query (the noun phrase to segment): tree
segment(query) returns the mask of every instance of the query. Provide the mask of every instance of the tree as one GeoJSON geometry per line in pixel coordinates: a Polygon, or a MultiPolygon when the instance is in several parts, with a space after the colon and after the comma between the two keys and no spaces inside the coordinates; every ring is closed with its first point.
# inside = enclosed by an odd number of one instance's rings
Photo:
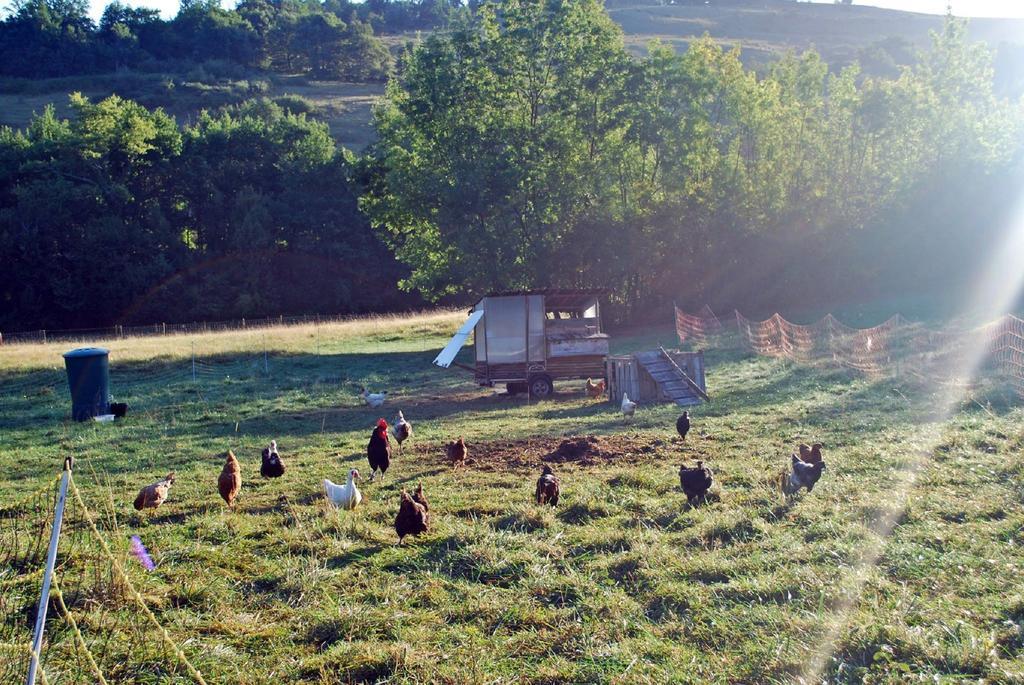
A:
{"type": "Polygon", "coordinates": [[[562,247],[591,239],[580,220],[600,201],[613,159],[614,146],[625,127],[616,94],[629,65],[618,30],[596,1],[515,0],[483,6],[472,20],[460,22],[449,34],[432,36],[412,53],[399,79],[391,82],[375,122],[381,139],[376,149],[384,175],[374,180],[363,205],[412,274],[403,284],[434,299],[449,293],[552,283],[581,283],[587,279],[582,264],[562,247]]]}

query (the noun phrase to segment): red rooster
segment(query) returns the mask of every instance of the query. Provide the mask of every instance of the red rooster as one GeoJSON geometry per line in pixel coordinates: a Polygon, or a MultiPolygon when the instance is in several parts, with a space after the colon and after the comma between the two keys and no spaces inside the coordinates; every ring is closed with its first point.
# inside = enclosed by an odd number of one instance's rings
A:
{"type": "Polygon", "coordinates": [[[380,418],[370,438],[367,449],[368,460],[371,470],[370,482],[375,479],[376,473],[379,469],[382,480],[390,465],[391,457],[391,448],[388,431],[389,427],[385,419],[380,418]]]}

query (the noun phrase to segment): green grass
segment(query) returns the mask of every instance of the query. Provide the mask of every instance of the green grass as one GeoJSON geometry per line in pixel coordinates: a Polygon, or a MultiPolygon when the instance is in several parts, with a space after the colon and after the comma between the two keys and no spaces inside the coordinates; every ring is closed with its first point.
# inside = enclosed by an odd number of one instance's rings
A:
{"type": "MultiPolygon", "coordinates": [[[[71,423],[57,345],[0,347],[0,429],[4,437],[0,501],[13,500],[52,479],[65,453],[78,458],[77,479],[109,539],[162,623],[211,683],[350,682],[439,683],[771,683],[806,682],[1022,682],[1024,599],[1017,576],[1024,567],[1024,469],[1021,462],[1023,412],[994,387],[954,404],[952,419],[940,410],[951,392],[898,379],[874,380],[718,348],[707,351],[709,403],[693,409],[694,430],[685,446],[674,435],[674,406],[643,406],[632,424],[624,424],[616,407],[584,398],[581,383],[561,383],[553,400],[534,404],[475,386],[461,371],[435,369],[429,362],[463,314],[322,326],[318,356],[314,330],[304,327],[195,337],[200,382],[192,384],[189,336],[112,342],[112,391],[132,407],[126,422],[109,425],[71,423]],[[351,514],[325,507],[318,485],[325,476],[339,481],[352,465],[366,472],[365,445],[373,420],[402,408],[416,432],[383,483],[363,484],[364,506],[351,514]],[[571,435],[596,435],[612,458],[553,464],[563,483],[563,500],[555,511],[530,504],[542,458],[571,435]],[[796,443],[824,442],[828,469],[815,491],[786,502],[773,485],[796,443]],[[399,547],[392,526],[400,488],[423,483],[432,507],[432,531],[399,547]],[[712,502],[691,509],[678,486],[678,465],[699,456],[713,466],[718,482],[712,502]],[[244,487],[235,512],[226,511],[215,491],[221,453],[231,447],[242,461],[244,487]],[[174,468],[179,476],[168,503],[149,517],[130,508],[137,489],[174,468]],[[259,448],[276,437],[289,471],[277,482],[258,479],[259,448]],[[454,474],[444,462],[442,443],[463,434],[477,462],[454,474]],[[148,576],[124,552],[133,533],[143,538],[159,567],[148,576]],[[392,393],[383,412],[360,406],[355,397],[359,384],[392,393]]],[[[615,352],[672,343],[670,328],[616,333],[615,352]]],[[[156,675],[150,663],[147,679],[122,666],[120,682],[186,682],[156,675]]],[[[102,627],[98,605],[81,601],[72,611],[102,627]]]]}

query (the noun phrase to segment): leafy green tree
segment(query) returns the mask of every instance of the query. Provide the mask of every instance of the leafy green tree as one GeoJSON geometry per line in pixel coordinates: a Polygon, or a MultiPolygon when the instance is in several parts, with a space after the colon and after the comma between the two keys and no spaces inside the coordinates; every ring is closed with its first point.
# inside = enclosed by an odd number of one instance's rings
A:
{"type": "Polygon", "coordinates": [[[26,0],[14,4],[9,15],[0,25],[0,67],[4,73],[16,76],[57,76],[67,74],[86,73],[97,67],[97,57],[90,44],[95,28],[88,14],[87,0],[26,0]]]}
{"type": "Polygon", "coordinates": [[[528,285],[540,282],[582,282],[586,277],[578,261],[564,263],[564,245],[587,238],[576,233],[577,221],[597,204],[605,167],[625,126],[615,92],[629,68],[618,29],[595,1],[518,0],[484,5],[472,20],[460,23],[450,33],[432,36],[413,52],[399,79],[392,81],[376,119],[380,140],[377,149],[384,177],[374,180],[364,206],[412,274],[404,283],[434,298],[451,293],[528,285]]]}
{"type": "Polygon", "coordinates": [[[253,103],[232,114],[208,115],[181,131],[166,114],[114,96],[96,103],[76,94],[71,100],[72,118],[62,122],[49,107],[22,133],[0,128],[0,258],[10,265],[0,275],[0,328],[78,327],[159,320],[169,321],[295,313],[362,311],[392,308],[417,300],[399,294],[395,285],[402,271],[358,210],[352,157],[337,148],[325,125],[283,112],[274,103],[253,103]]]}

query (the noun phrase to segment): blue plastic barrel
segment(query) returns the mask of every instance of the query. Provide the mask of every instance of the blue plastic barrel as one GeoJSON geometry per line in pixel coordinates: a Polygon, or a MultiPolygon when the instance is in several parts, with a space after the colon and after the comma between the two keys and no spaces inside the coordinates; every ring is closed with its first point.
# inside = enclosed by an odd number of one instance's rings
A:
{"type": "Polygon", "coordinates": [[[72,402],[72,418],[76,421],[85,421],[95,416],[108,413],[109,397],[109,350],[102,348],[79,348],[63,354],[72,402]]]}

